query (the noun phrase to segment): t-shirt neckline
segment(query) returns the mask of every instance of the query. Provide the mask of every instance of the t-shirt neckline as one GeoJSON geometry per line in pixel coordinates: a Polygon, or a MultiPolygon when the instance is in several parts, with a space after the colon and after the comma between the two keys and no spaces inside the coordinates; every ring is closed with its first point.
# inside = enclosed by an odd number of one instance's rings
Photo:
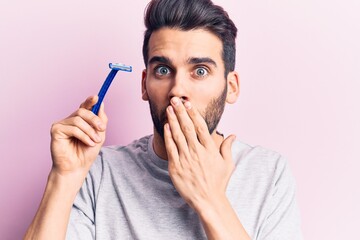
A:
{"type": "Polygon", "coordinates": [[[150,135],[148,142],[148,151],[150,160],[158,167],[164,170],[168,170],[168,161],[157,156],[153,148],[153,135],[150,135]]]}

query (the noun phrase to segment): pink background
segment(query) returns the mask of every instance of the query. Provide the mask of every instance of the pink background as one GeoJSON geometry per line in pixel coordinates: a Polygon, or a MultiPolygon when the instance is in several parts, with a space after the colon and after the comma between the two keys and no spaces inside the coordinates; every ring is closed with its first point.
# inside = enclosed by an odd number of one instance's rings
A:
{"type": "MultiPolygon", "coordinates": [[[[239,28],[237,60],[237,68],[241,77],[241,95],[237,103],[227,107],[220,129],[227,134],[236,133],[238,139],[254,145],[258,144],[279,151],[288,158],[297,181],[304,236],[311,240],[359,239],[360,165],[359,141],[360,131],[359,93],[360,89],[360,5],[358,0],[337,1],[333,0],[271,1],[232,1],[219,0],[215,2],[225,7],[239,28]]],[[[109,118],[107,144],[124,144],[153,131],[147,103],[141,100],[140,82],[143,65],[141,52],[143,29],[142,16],[147,0],[127,1],[52,1],[38,0],[34,1],[0,0],[0,98],[1,116],[0,133],[1,166],[0,181],[0,239],[20,239],[34,215],[40,201],[51,165],[49,146],[49,131],[51,124],[73,112],[88,95],[96,94],[109,71],[106,65],[110,62],[122,62],[133,66],[134,73],[119,73],[106,98],[106,108],[109,118]]]]}

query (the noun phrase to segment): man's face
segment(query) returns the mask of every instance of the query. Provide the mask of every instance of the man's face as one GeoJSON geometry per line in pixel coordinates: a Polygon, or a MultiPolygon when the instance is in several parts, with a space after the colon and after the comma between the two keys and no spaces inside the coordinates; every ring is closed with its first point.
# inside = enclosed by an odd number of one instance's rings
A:
{"type": "Polygon", "coordinates": [[[166,109],[169,104],[172,97],[176,96],[186,101],[190,101],[199,111],[204,118],[208,126],[211,135],[219,122],[224,109],[227,93],[227,83],[224,77],[224,64],[222,58],[222,41],[217,36],[207,31],[201,29],[188,31],[184,31],[176,29],[163,28],[153,33],[150,38],[149,45],[149,53],[148,66],[146,70],[143,74],[143,81],[142,88],[144,100],[148,100],[155,129],[163,139],[163,129],[164,125],[167,121],[166,116],[166,109]]]}

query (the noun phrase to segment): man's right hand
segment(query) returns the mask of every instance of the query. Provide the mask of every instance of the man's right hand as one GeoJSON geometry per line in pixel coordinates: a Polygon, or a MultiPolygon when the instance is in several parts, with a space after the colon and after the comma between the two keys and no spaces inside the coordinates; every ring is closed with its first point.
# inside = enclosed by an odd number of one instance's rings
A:
{"type": "Polygon", "coordinates": [[[97,96],[88,97],[81,105],[79,109],[66,118],[53,124],[51,130],[51,153],[53,162],[53,166],[51,172],[56,175],[66,177],[76,177],[84,178],[88,172],[92,164],[96,158],[105,140],[105,131],[108,119],[105,113],[103,103],[97,117],[91,110],[92,106],[95,105],[98,100],[97,96]]]}
{"type": "Polygon", "coordinates": [[[92,164],[96,158],[105,139],[105,131],[107,123],[107,118],[102,104],[98,116],[91,112],[91,108],[98,100],[97,96],[88,97],[85,102],[81,104],[79,109],[65,119],[53,124],[51,131],[51,151],[53,163],[52,169],[49,175],[47,185],[41,202],[38,210],[34,218],[25,235],[24,239],[65,239],[67,226],[69,221],[71,209],[75,198],[92,164]]]}

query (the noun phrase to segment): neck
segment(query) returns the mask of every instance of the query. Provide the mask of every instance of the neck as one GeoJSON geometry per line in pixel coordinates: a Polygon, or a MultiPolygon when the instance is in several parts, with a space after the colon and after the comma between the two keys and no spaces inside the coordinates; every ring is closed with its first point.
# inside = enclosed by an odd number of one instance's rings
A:
{"type": "MultiPolygon", "coordinates": [[[[165,143],[162,137],[158,134],[156,130],[154,129],[153,148],[156,155],[160,158],[166,160],[168,160],[165,144],[165,143]]],[[[211,137],[215,143],[218,150],[219,150],[222,143],[224,139],[224,137],[215,130],[211,135],[211,137]]]]}

